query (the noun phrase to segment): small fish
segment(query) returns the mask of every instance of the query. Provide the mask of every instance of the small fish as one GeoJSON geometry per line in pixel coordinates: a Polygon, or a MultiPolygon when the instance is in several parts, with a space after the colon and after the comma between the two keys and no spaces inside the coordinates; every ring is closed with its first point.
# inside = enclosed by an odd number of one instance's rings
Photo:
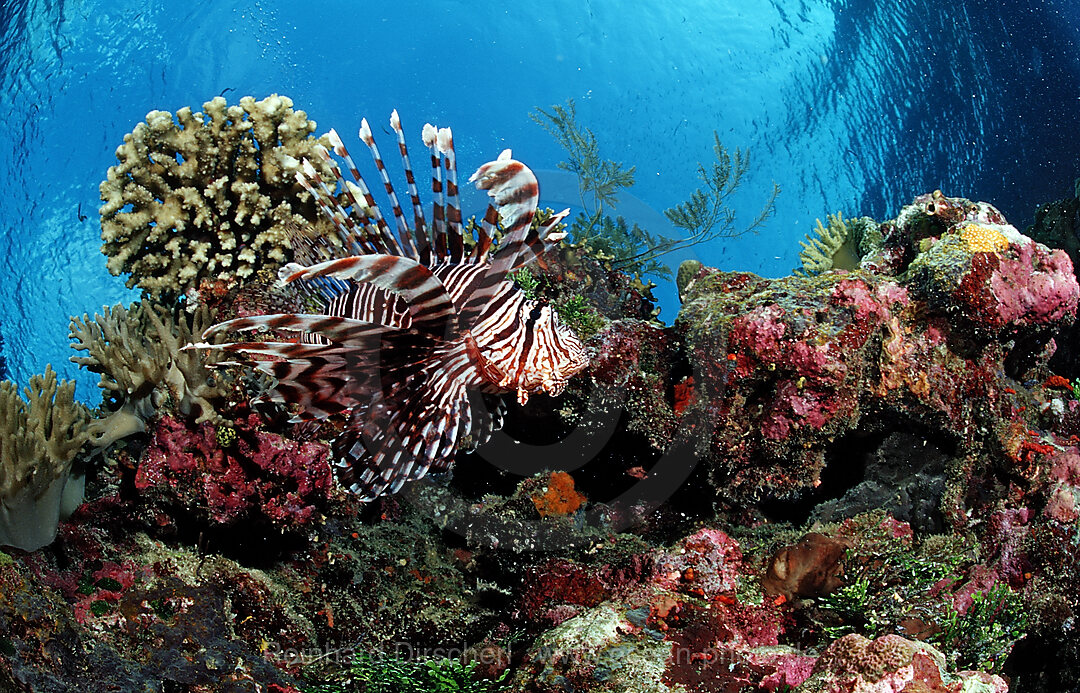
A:
{"type": "Polygon", "coordinates": [[[537,229],[531,228],[539,197],[536,176],[506,150],[494,161],[484,164],[469,179],[492,198],[472,248],[466,252],[458,193],[456,157],[451,130],[424,125],[422,137],[431,154],[433,204],[430,222],[421,204],[398,113],[389,118],[404,166],[412,220],[406,218],[366,119],[362,120],[359,136],[369,149],[392,207],[392,221],[385,218],[337,132],[327,134],[335,153],[349,169],[353,182],[346,182],[334,157],[324,148],[320,153],[334,174],[327,182],[306,159],[296,177],[336,227],[343,250],[297,229],[292,238],[295,260],[281,269],[278,277],[321,308],[310,314],[286,313],[233,319],[208,328],[195,346],[275,359],[256,361],[254,367],[278,380],[260,399],[300,405],[299,420],[319,420],[342,413],[348,421],[331,445],[339,481],[364,501],[398,491],[403,483],[449,467],[464,441],[475,448],[501,427],[504,408],[500,395],[513,392],[523,406],[531,393],[561,394],[569,379],[589,363],[584,346],[549,305],[529,299],[506,276],[533,261],[566,235],[554,231],[568,209],[537,229]],[[260,329],[300,331],[300,341],[206,343],[216,333],[260,329]],[[497,252],[493,251],[495,232],[501,226],[504,234],[497,252]]]}

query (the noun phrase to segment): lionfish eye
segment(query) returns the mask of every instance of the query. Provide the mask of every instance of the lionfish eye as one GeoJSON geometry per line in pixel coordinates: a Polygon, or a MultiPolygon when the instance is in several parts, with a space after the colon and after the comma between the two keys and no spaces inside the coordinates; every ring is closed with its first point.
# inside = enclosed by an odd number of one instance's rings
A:
{"type": "Polygon", "coordinates": [[[529,321],[538,321],[542,314],[542,308],[539,306],[535,306],[531,311],[529,317],[529,321]]]}

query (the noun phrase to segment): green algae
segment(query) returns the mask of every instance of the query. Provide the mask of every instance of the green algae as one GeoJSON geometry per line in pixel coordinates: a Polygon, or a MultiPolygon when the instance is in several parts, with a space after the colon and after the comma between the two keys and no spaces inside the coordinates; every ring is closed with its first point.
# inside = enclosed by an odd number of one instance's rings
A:
{"type": "Polygon", "coordinates": [[[409,660],[386,654],[378,655],[359,653],[353,657],[346,668],[331,680],[313,681],[300,687],[304,693],[495,693],[506,690],[507,671],[494,681],[479,678],[476,671],[478,662],[463,664],[459,660],[446,658],[438,659],[409,660]]]}

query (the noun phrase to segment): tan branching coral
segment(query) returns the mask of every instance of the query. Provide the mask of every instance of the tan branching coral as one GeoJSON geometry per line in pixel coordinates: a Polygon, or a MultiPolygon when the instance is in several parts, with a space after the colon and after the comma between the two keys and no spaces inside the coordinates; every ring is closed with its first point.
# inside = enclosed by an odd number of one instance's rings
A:
{"type": "Polygon", "coordinates": [[[326,176],[329,169],[316,151],[318,140],[311,135],[317,126],[285,96],[272,95],[258,102],[249,95],[230,107],[221,96],[205,103],[200,114],[183,107],[175,114],[154,110],[127,135],[116,153],[119,163],[109,168],[106,180],[100,185],[103,252],[108,258],[108,268],[114,275],[129,273],[128,287],[137,286],[156,297],[164,293],[176,295],[196,286],[201,278],[242,280],[263,267],[275,268],[286,260],[289,224],[304,224],[314,236],[329,232],[328,223],[321,219],[313,200],[295,181],[294,173],[301,160],[307,158],[326,176]]]}
{"type": "Polygon", "coordinates": [[[118,305],[94,316],[92,320],[87,316],[71,318],[70,329],[73,350],[87,352],[87,356],[74,356],[69,360],[99,375],[105,409],[113,413],[90,423],[89,430],[92,444],[102,447],[130,434],[144,430],[146,421],[153,417],[159,408],[167,407],[179,416],[193,419],[199,423],[217,418],[214,404],[224,401],[226,389],[221,383],[219,374],[207,368],[220,358],[220,353],[212,350],[181,350],[214,321],[207,307],[199,307],[190,318],[180,310],[174,313],[161,306],[135,303],[128,308],[118,305]]]}
{"type": "Polygon", "coordinates": [[[806,235],[806,242],[800,242],[802,249],[799,256],[804,274],[814,276],[832,269],[854,270],[860,266],[861,259],[881,246],[881,237],[873,220],[865,217],[853,220],[844,220],[841,213],[827,215],[827,226],[817,219],[814,235],[806,235]]]}
{"type": "Polygon", "coordinates": [[[48,366],[44,375],[34,375],[21,398],[17,386],[9,381],[0,382],[0,544],[31,551],[50,543],[55,536],[62,494],[70,473],[72,460],[87,440],[87,423],[90,417],[87,408],[74,401],[75,381],[57,381],[55,372],[48,366]]]}

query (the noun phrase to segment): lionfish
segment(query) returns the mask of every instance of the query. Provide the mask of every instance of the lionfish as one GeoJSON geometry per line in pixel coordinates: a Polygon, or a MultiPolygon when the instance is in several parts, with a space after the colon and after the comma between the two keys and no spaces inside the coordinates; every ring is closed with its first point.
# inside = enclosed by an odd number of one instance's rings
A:
{"type": "Polygon", "coordinates": [[[565,236],[556,226],[569,210],[533,226],[539,196],[536,176],[505,149],[496,160],[482,165],[469,179],[492,198],[481,223],[470,234],[471,248],[467,248],[458,194],[456,157],[451,130],[426,124],[421,135],[432,156],[432,222],[426,220],[396,109],[390,119],[404,167],[413,220],[407,221],[367,121],[362,119],[359,136],[369,149],[393,209],[394,232],[336,131],[327,133],[335,154],[346,164],[354,182],[345,180],[336,159],[323,147],[319,150],[334,178],[325,181],[310,162],[304,159],[296,179],[315,199],[323,215],[332,221],[345,251],[295,230],[292,239],[295,261],[280,269],[279,282],[295,286],[316,312],[265,315],[229,320],[207,328],[198,347],[263,357],[252,365],[277,380],[259,399],[300,405],[296,421],[322,420],[341,413],[348,417],[343,429],[330,444],[341,484],[366,501],[399,490],[403,483],[449,467],[458,448],[479,446],[501,427],[505,408],[500,395],[515,392],[520,405],[533,393],[561,394],[569,379],[589,363],[583,345],[549,305],[529,299],[507,275],[533,261],[565,236]],[[215,334],[258,329],[298,331],[298,341],[206,343],[215,334]]]}

